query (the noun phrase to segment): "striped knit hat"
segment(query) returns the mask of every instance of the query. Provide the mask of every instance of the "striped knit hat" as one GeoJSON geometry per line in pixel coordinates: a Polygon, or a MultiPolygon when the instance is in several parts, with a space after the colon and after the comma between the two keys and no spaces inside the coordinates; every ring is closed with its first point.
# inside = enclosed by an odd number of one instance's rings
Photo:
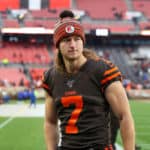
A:
{"type": "Polygon", "coordinates": [[[75,19],[74,20],[74,15],[72,11],[68,10],[64,10],[64,11],[60,13],[60,18],[58,22],[59,23],[56,23],[54,31],[53,39],[54,43],[58,49],[59,45],[59,42],[64,38],[69,36],[76,35],[80,36],[83,41],[84,44],[85,42],[85,36],[83,27],[79,21],[75,19]]]}

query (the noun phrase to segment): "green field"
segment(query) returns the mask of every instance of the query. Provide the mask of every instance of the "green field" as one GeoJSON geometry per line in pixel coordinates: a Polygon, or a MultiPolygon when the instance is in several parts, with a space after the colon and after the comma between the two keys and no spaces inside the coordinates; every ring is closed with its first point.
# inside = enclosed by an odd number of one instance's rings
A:
{"type": "MultiPolygon", "coordinates": [[[[41,118],[14,118],[11,122],[4,127],[0,129],[0,150],[44,150],[47,148],[45,148],[43,132],[43,119],[41,118]]],[[[0,118],[0,123],[4,121],[8,118],[0,118]]]]}
{"type": "MultiPolygon", "coordinates": [[[[45,150],[44,138],[43,133],[43,117],[34,117],[30,118],[26,117],[15,117],[11,118],[7,117],[0,117],[0,146],[0,150],[45,150]],[[7,120],[7,124],[5,125],[4,124],[7,120]],[[5,126],[1,126],[2,124],[5,126]]],[[[136,134],[136,143],[142,147],[142,150],[150,150],[150,111],[149,113],[150,106],[150,102],[140,101],[130,101],[131,107],[135,122],[136,134]]],[[[121,143],[120,136],[118,136],[118,143],[121,143]]]]}
{"type": "MultiPolygon", "coordinates": [[[[130,104],[132,112],[134,118],[136,134],[136,144],[140,146],[141,146],[142,150],[150,150],[150,100],[149,102],[143,101],[130,101],[130,104]]],[[[121,143],[120,136],[118,136],[118,143],[121,143]]]]}

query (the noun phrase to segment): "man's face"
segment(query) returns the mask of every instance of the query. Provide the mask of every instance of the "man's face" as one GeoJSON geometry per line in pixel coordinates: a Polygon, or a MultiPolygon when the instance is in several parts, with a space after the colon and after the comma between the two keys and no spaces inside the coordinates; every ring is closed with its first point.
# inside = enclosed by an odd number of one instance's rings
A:
{"type": "Polygon", "coordinates": [[[78,36],[70,36],[66,38],[64,38],[64,39],[60,41],[59,46],[60,51],[64,59],[69,60],[73,60],[77,59],[82,55],[83,49],[83,43],[82,39],[78,36]]]}

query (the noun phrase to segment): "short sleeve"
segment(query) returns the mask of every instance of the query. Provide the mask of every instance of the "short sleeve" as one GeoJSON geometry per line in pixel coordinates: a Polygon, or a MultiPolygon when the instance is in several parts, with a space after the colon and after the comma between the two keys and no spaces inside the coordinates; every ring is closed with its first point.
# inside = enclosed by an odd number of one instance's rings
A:
{"type": "Polygon", "coordinates": [[[48,70],[43,73],[42,82],[42,88],[46,91],[47,91],[49,95],[52,95],[53,79],[53,72],[52,74],[53,70],[52,68],[48,70]]]}
{"type": "Polygon", "coordinates": [[[102,73],[100,82],[101,86],[101,90],[104,92],[107,87],[113,82],[117,81],[121,81],[122,83],[122,75],[117,66],[115,65],[110,61],[103,59],[102,62],[102,73]]]}

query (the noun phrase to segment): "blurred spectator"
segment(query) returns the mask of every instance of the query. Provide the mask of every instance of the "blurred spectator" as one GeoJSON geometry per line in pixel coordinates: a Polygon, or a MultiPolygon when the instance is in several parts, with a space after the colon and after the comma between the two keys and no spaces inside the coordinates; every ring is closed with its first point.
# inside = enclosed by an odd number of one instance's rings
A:
{"type": "Polygon", "coordinates": [[[2,99],[4,103],[8,103],[9,102],[11,98],[7,91],[3,90],[2,93],[2,99]]]}
{"type": "Polygon", "coordinates": [[[29,106],[31,109],[32,105],[35,109],[36,107],[36,97],[35,93],[34,88],[31,88],[29,93],[31,94],[29,94],[30,98],[30,104],[29,106]]]}
{"type": "Polygon", "coordinates": [[[24,80],[25,79],[21,78],[19,84],[19,86],[24,86],[24,80]]]}

